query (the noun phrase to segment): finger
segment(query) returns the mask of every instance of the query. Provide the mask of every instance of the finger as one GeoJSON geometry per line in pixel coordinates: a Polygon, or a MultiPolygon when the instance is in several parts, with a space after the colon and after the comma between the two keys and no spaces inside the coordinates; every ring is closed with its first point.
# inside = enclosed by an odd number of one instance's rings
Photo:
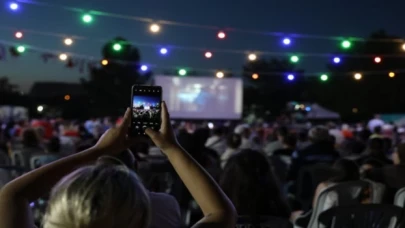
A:
{"type": "Polygon", "coordinates": [[[170,117],[165,101],[163,101],[162,104],[162,111],[161,116],[162,120],[162,124],[161,124],[163,129],[168,129],[169,126],[170,128],[170,117]]]}
{"type": "Polygon", "coordinates": [[[127,108],[122,121],[119,127],[122,128],[126,129],[130,126],[131,114],[131,109],[129,108],[127,108]]]}
{"type": "Polygon", "coordinates": [[[158,136],[158,132],[151,130],[153,129],[148,128],[146,130],[145,128],[145,132],[152,140],[153,142],[158,136]]]}

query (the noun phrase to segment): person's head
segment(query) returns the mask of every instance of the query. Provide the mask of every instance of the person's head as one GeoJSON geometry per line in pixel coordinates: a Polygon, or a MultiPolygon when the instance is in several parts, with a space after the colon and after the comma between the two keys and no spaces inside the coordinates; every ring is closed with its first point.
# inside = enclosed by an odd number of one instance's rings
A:
{"type": "Polygon", "coordinates": [[[309,130],[309,136],[310,140],[314,143],[325,142],[330,142],[330,138],[329,131],[326,127],[322,126],[317,126],[309,130]]]}
{"type": "Polygon", "coordinates": [[[104,164],[100,165],[90,166],[79,169],[65,177],[53,188],[43,223],[45,228],[57,228],[64,227],[71,228],[75,227],[92,228],[100,227],[105,228],[126,227],[130,228],[133,227],[146,228],[149,224],[150,213],[149,198],[146,191],[134,172],[123,165],[112,165],[104,164]]]}
{"type": "Polygon", "coordinates": [[[222,136],[224,132],[224,129],[221,127],[216,127],[218,128],[214,128],[213,131],[213,135],[218,136],[222,136]]]}
{"type": "Polygon", "coordinates": [[[378,137],[374,137],[376,138],[371,138],[368,143],[368,147],[367,148],[370,154],[370,155],[380,157],[386,156],[384,154],[384,140],[378,137]]]}
{"type": "Polygon", "coordinates": [[[22,142],[23,146],[28,147],[38,147],[40,144],[40,138],[36,130],[32,128],[28,128],[24,130],[22,134],[22,142]]]}
{"type": "Polygon", "coordinates": [[[285,148],[295,149],[297,144],[297,137],[293,134],[289,134],[284,137],[283,136],[283,140],[282,143],[285,148]]]}
{"type": "Polygon", "coordinates": [[[375,114],[374,117],[374,119],[380,119],[381,118],[380,114],[375,114]]]}
{"type": "Polygon", "coordinates": [[[393,154],[393,161],[395,165],[404,164],[405,164],[405,143],[400,143],[396,148],[393,154]]]}
{"type": "Polygon", "coordinates": [[[376,126],[375,128],[374,126],[373,133],[375,134],[379,134],[379,136],[382,132],[382,127],[380,126],[376,126]]]}
{"type": "Polygon", "coordinates": [[[281,143],[283,140],[283,138],[287,136],[289,132],[288,131],[287,127],[283,126],[281,127],[279,127],[276,131],[277,141],[278,139],[281,143]]]}
{"type": "Polygon", "coordinates": [[[233,133],[229,135],[227,139],[227,147],[233,149],[238,149],[240,147],[241,143],[241,136],[238,134],[233,133]]]}
{"type": "Polygon", "coordinates": [[[49,141],[47,145],[47,150],[52,153],[57,153],[61,150],[60,149],[61,146],[59,137],[52,137],[49,141]]]}
{"type": "Polygon", "coordinates": [[[370,158],[372,159],[368,159],[361,165],[360,170],[360,172],[363,173],[369,170],[377,168],[380,168],[384,166],[384,163],[376,159],[370,158]]]}
{"type": "Polygon", "coordinates": [[[334,163],[333,168],[335,174],[330,180],[330,181],[338,183],[340,182],[355,181],[360,179],[360,174],[358,165],[353,161],[346,159],[340,159],[334,163]]]}
{"type": "Polygon", "coordinates": [[[287,217],[289,216],[289,210],[281,193],[279,188],[278,181],[274,175],[273,170],[266,156],[258,151],[248,149],[236,154],[229,159],[220,178],[220,185],[235,206],[240,215],[267,215],[287,217]]]}

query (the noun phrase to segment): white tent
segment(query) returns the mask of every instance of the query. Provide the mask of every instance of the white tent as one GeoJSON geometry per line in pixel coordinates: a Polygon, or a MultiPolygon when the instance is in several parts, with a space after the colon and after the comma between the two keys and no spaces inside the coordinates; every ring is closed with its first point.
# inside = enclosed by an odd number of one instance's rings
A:
{"type": "Polygon", "coordinates": [[[307,114],[307,119],[340,119],[340,115],[337,113],[327,109],[315,103],[310,106],[310,109],[307,114]]]}

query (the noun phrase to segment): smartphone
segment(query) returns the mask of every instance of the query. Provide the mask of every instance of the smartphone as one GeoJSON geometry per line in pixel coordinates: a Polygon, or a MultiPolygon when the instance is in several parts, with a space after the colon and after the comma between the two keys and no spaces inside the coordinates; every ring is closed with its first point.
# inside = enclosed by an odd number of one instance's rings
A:
{"type": "Polygon", "coordinates": [[[159,130],[161,125],[161,114],[162,92],[162,88],[159,86],[149,86],[133,85],[131,93],[131,106],[132,110],[131,119],[131,123],[129,131],[129,135],[135,136],[136,135],[145,135],[145,129],[150,128],[154,130],[159,130]]]}

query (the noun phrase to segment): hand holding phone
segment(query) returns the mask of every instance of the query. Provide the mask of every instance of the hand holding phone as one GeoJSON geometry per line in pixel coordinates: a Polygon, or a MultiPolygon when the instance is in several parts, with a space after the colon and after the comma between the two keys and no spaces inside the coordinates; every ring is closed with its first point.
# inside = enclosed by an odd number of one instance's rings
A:
{"type": "Polygon", "coordinates": [[[161,114],[162,106],[161,108],[162,96],[162,88],[159,86],[147,86],[133,85],[131,95],[131,123],[129,131],[129,135],[135,136],[138,135],[145,135],[145,129],[148,128],[155,130],[159,130],[161,125],[161,114]]]}

